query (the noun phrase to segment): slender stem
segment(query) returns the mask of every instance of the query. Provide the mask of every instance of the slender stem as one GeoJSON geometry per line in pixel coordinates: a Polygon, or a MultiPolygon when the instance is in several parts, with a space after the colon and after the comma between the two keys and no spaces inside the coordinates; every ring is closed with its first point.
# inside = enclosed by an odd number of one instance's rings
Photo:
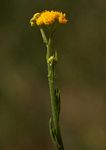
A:
{"type": "Polygon", "coordinates": [[[44,31],[40,26],[40,30],[42,37],[43,41],[47,46],[48,41],[44,31]]]}
{"type": "MultiPolygon", "coordinates": [[[[57,148],[59,150],[64,150],[62,139],[60,131],[59,122],[57,112],[58,114],[57,110],[58,112],[57,108],[57,104],[55,94],[55,85],[56,87],[55,82],[55,68],[54,64],[47,64],[48,68],[48,79],[50,92],[51,102],[52,115],[53,123],[57,138],[58,142],[57,140],[58,143],[57,148]]],[[[48,53],[47,55],[50,59],[51,45],[51,39],[49,39],[49,42],[47,48],[47,53],[48,53]]]]}
{"type": "Polygon", "coordinates": [[[55,78],[55,65],[56,63],[54,62],[55,56],[52,55],[52,49],[51,45],[52,41],[51,36],[48,41],[47,38],[43,29],[42,28],[40,29],[43,40],[46,45],[47,49],[47,53],[46,57],[47,61],[48,73],[49,91],[50,89],[51,106],[52,113],[51,122],[52,120],[51,124],[50,131],[53,141],[56,146],[57,149],[60,150],[64,150],[64,148],[61,135],[60,131],[59,122],[60,105],[60,98],[59,91],[56,91],[55,78]],[[51,62],[49,64],[48,60],[52,57],[53,58],[51,62]]]}
{"type": "MultiPolygon", "coordinates": [[[[57,120],[56,115],[57,117],[56,113],[56,109],[55,111],[56,107],[55,109],[56,106],[55,101],[55,74],[54,70],[55,72],[53,64],[48,64],[50,63],[47,64],[48,70],[48,76],[49,88],[50,92],[51,102],[52,115],[55,129],[57,130],[57,120]]],[[[49,59],[51,55],[50,56],[51,48],[51,40],[50,38],[48,43],[47,50],[47,55],[49,59]]]]}

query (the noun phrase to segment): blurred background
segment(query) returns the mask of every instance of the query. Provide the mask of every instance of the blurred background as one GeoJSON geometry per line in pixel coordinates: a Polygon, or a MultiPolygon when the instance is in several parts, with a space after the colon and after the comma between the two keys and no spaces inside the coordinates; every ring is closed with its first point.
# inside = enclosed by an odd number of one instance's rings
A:
{"type": "Polygon", "coordinates": [[[30,27],[29,21],[34,13],[47,9],[59,10],[67,13],[69,20],[68,24],[59,28],[56,33],[55,38],[55,46],[58,51],[59,62],[57,66],[57,77],[58,85],[61,91],[61,117],[60,124],[65,147],[65,150],[106,150],[105,140],[106,136],[105,131],[105,101],[106,93],[105,89],[106,83],[106,67],[105,69],[106,61],[106,43],[105,39],[106,27],[106,22],[105,18],[106,10],[106,0],[29,0],[16,0],[18,1],[0,0],[0,150],[53,150],[55,149],[50,139],[48,127],[48,121],[51,114],[50,105],[49,88],[48,90],[47,74],[45,56],[46,50],[41,37],[38,27],[30,27]]]}

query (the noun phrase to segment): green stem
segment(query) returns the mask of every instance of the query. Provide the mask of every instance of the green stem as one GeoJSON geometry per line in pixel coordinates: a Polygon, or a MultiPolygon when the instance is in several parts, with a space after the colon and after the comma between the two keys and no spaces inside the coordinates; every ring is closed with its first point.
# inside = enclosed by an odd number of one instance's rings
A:
{"type": "Polygon", "coordinates": [[[44,31],[40,26],[40,30],[42,37],[43,41],[47,46],[48,41],[44,31]]]}
{"type": "Polygon", "coordinates": [[[50,120],[51,121],[50,124],[50,133],[54,143],[56,146],[58,150],[64,150],[64,148],[61,135],[60,131],[59,122],[60,106],[60,95],[59,91],[54,87],[56,87],[55,82],[55,66],[56,64],[53,59],[52,59],[50,63],[48,62],[49,58],[54,57],[55,59],[55,53],[53,57],[52,52],[53,54],[51,46],[51,44],[52,41],[51,36],[48,41],[47,38],[43,29],[40,29],[43,40],[46,45],[47,49],[47,53],[46,57],[47,61],[48,73],[48,78],[49,86],[50,94],[51,102],[52,116],[50,120]]]}
{"type": "MultiPolygon", "coordinates": [[[[51,102],[52,115],[54,126],[56,130],[57,133],[57,117],[56,112],[57,114],[56,110],[55,95],[55,74],[54,70],[55,72],[53,64],[51,64],[47,63],[48,71],[48,79],[50,92],[51,102]]],[[[51,40],[50,38],[48,43],[47,50],[47,55],[48,59],[49,59],[51,55],[50,56],[51,48],[51,40]]]]}

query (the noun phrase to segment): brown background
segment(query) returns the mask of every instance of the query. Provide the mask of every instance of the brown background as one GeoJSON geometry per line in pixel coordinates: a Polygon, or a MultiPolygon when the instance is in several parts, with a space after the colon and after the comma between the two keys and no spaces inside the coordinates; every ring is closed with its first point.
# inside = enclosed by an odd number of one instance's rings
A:
{"type": "Polygon", "coordinates": [[[106,12],[106,0],[29,0],[0,0],[0,150],[53,150],[55,149],[50,140],[48,128],[48,122],[50,115],[50,100],[48,90],[47,75],[45,57],[46,50],[42,41],[38,28],[31,28],[29,22],[30,19],[34,13],[47,9],[60,10],[66,12],[70,22],[65,26],[58,29],[55,36],[55,47],[58,49],[59,61],[57,68],[57,75],[58,85],[61,91],[61,119],[60,123],[65,146],[65,150],[103,150],[106,148],[105,141],[106,136],[105,133],[105,99],[106,71],[105,67],[106,63],[106,44],[105,40],[106,26],[105,16],[106,12]]]}

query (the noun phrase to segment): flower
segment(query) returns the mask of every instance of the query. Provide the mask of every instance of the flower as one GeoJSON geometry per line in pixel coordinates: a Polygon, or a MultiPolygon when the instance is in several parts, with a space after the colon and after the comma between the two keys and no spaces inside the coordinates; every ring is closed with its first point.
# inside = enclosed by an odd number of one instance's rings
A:
{"type": "Polygon", "coordinates": [[[44,10],[46,11],[44,11],[40,13],[35,13],[31,19],[30,18],[30,22],[31,26],[38,25],[38,26],[43,25],[51,25],[52,24],[56,21],[61,24],[66,24],[68,20],[66,18],[66,14],[58,11],[52,11],[54,10],[50,11],[44,10]]]}

